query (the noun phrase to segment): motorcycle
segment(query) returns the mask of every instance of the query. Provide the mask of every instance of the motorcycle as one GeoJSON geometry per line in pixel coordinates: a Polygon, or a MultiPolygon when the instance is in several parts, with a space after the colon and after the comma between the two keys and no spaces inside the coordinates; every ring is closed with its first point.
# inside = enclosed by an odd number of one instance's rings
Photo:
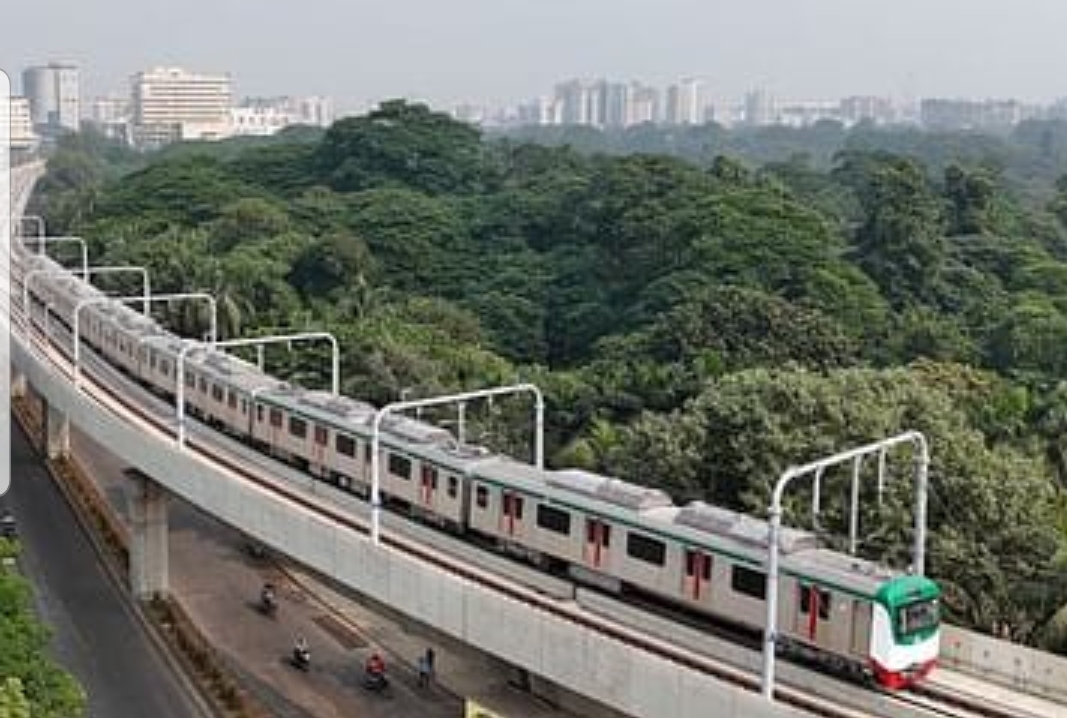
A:
{"type": "Polygon", "coordinates": [[[310,667],[310,649],[298,646],[293,648],[292,654],[289,662],[296,668],[305,672],[309,671],[310,667]]]}
{"type": "Polygon", "coordinates": [[[277,600],[272,589],[264,589],[261,594],[259,603],[257,605],[260,612],[264,615],[272,618],[276,616],[278,608],[277,600]]]}
{"type": "Polygon", "coordinates": [[[377,692],[384,691],[388,686],[388,680],[385,665],[379,654],[375,653],[365,664],[364,669],[363,685],[366,689],[377,692]]]}
{"type": "Polygon", "coordinates": [[[368,690],[376,692],[380,692],[388,688],[389,682],[387,676],[383,673],[378,673],[369,671],[365,671],[363,681],[363,686],[368,690]]]}

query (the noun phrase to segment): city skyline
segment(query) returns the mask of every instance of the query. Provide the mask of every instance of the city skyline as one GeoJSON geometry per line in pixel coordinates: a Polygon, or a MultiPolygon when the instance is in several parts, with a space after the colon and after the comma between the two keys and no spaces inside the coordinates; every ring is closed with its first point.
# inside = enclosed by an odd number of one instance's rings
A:
{"type": "Polygon", "coordinates": [[[704,77],[713,101],[737,101],[753,88],[763,88],[777,97],[792,99],[876,95],[900,98],[937,97],[1012,98],[1045,103],[1067,94],[1055,71],[1067,61],[1067,50],[1055,36],[1067,12],[1041,0],[896,0],[799,0],[698,1],[580,0],[566,4],[525,0],[463,0],[446,8],[427,0],[401,0],[388,6],[318,0],[310,13],[307,3],[252,4],[246,0],[161,0],[137,5],[101,0],[90,8],[51,0],[11,7],[4,19],[16,27],[33,27],[36,31],[13,33],[0,51],[0,65],[15,81],[23,66],[73,60],[83,67],[83,96],[108,95],[127,86],[130,75],[147,66],[179,65],[207,73],[231,73],[238,95],[321,94],[335,96],[339,109],[361,111],[382,98],[401,96],[423,99],[442,109],[465,102],[507,104],[546,94],[563,77],[614,77],[665,86],[687,76],[704,77]]]}

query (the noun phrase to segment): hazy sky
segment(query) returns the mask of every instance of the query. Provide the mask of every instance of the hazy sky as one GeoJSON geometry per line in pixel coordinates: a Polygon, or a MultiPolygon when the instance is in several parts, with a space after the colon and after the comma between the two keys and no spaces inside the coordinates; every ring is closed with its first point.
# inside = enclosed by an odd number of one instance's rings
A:
{"type": "Polygon", "coordinates": [[[202,71],[232,73],[238,94],[331,94],[341,107],[362,108],[368,101],[399,95],[420,97],[446,107],[461,101],[505,103],[547,93],[555,81],[577,76],[599,76],[662,85],[683,76],[706,77],[716,98],[738,99],[746,90],[760,85],[781,99],[833,98],[848,95],[1011,97],[1044,100],[1067,95],[1067,3],[1062,0],[380,0],[28,0],[3,4],[0,67],[8,72],[17,90],[23,66],[52,59],[71,59],[82,63],[85,96],[126,91],[130,73],[165,63],[202,71]]]}

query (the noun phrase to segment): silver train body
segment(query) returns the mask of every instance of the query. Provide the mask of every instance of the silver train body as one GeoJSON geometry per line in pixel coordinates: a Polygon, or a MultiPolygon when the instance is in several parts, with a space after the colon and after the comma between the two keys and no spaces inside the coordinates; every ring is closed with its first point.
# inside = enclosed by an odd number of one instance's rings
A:
{"type": "MultiPolygon", "coordinates": [[[[609,590],[635,590],[758,632],[765,619],[767,525],[764,521],[699,502],[677,507],[664,492],[577,470],[543,470],[473,445],[460,445],[450,432],[406,416],[385,421],[380,459],[382,498],[395,508],[458,533],[474,534],[499,548],[609,590]]],[[[257,367],[225,353],[198,348],[189,352],[184,368],[188,414],[344,490],[363,496],[369,495],[371,427],[376,408],[356,400],[292,386],[261,372],[257,367]]],[[[891,674],[898,685],[925,674],[937,658],[937,636],[918,641],[899,630],[897,618],[878,598],[900,575],[874,563],[822,548],[812,533],[787,529],[783,535],[779,619],[782,642],[829,662],[874,675],[891,674]]],[[[83,344],[158,394],[174,398],[179,350],[186,344],[132,307],[111,303],[86,306],[79,312],[83,344]]],[[[80,301],[104,295],[78,278],[36,279],[31,286],[33,322],[40,330],[46,303],[51,323],[74,327],[73,311],[80,301]]],[[[22,255],[14,273],[16,295],[22,291],[19,268],[58,269],[50,258],[22,255]]]]}

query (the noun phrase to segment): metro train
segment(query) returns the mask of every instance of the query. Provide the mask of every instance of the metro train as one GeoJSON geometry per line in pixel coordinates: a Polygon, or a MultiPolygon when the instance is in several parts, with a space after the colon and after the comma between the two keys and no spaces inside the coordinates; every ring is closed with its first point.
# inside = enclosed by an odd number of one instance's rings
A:
{"type": "MultiPolygon", "coordinates": [[[[576,469],[546,470],[459,441],[448,431],[404,415],[385,419],[380,454],[382,498],[390,507],[570,576],[603,589],[636,592],[666,600],[693,613],[759,632],[765,620],[767,522],[698,501],[677,507],[664,492],[576,469]]],[[[821,547],[815,534],[786,528],[782,536],[778,646],[872,680],[887,688],[902,688],[921,680],[936,663],[939,647],[939,586],[928,578],[895,572],[875,563],[821,547]]],[[[188,351],[184,372],[188,414],[342,490],[367,497],[370,484],[371,427],[376,408],[364,402],[286,384],[238,358],[204,346],[188,351]]],[[[178,353],[186,343],[131,307],[114,302],[84,307],[79,321],[84,345],[156,393],[174,399],[178,353]]],[[[71,327],[73,309],[80,300],[105,296],[83,280],[70,275],[58,279],[41,277],[31,282],[31,322],[42,330],[45,320],[71,327]]],[[[20,269],[61,269],[51,258],[22,252],[14,259],[15,302],[22,290],[20,269]]]]}

